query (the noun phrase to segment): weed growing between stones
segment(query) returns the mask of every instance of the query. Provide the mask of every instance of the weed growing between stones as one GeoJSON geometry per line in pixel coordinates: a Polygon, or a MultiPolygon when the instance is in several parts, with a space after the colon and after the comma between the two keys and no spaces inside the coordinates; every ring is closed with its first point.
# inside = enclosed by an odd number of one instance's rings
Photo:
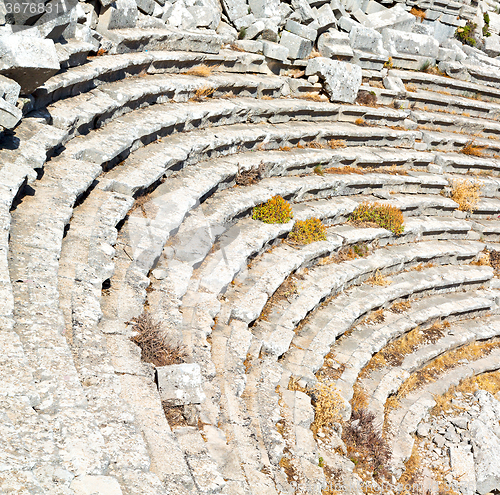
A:
{"type": "Polygon", "coordinates": [[[139,316],[134,318],[128,323],[133,325],[133,329],[138,333],[130,339],[141,348],[141,359],[156,366],[163,366],[183,363],[188,356],[186,347],[179,343],[168,339],[161,325],[153,319],[150,313],[144,312],[139,316]]]}
{"type": "Polygon", "coordinates": [[[208,66],[204,64],[192,67],[183,73],[183,74],[192,76],[203,77],[208,77],[212,74],[213,68],[208,66]]]}
{"type": "Polygon", "coordinates": [[[421,22],[426,18],[426,14],[425,10],[423,10],[415,6],[410,10],[410,13],[413,15],[421,22]]]}
{"type": "Polygon", "coordinates": [[[366,256],[369,252],[369,249],[366,243],[359,243],[352,246],[348,246],[342,247],[336,254],[322,259],[318,264],[322,265],[334,263],[340,263],[344,261],[348,261],[362,257],[366,256]]]}
{"type": "Polygon", "coordinates": [[[395,303],[391,306],[390,311],[397,314],[400,314],[410,309],[412,304],[408,301],[401,301],[395,303]]]}
{"type": "Polygon", "coordinates": [[[480,198],[481,185],[477,182],[466,180],[453,180],[451,186],[451,191],[450,196],[459,206],[458,210],[473,212],[480,198]]]}
{"type": "Polygon", "coordinates": [[[293,217],[293,212],[290,204],[280,196],[278,194],[267,201],[267,202],[261,205],[254,207],[252,217],[255,220],[259,220],[265,223],[273,224],[280,223],[288,223],[293,217]]]}
{"type": "Polygon", "coordinates": [[[189,101],[196,102],[200,102],[214,95],[215,89],[207,86],[202,87],[196,90],[194,95],[189,99],[189,101]]]}
{"type": "Polygon", "coordinates": [[[481,157],[484,155],[483,152],[484,148],[485,150],[485,146],[474,146],[474,139],[469,141],[464,145],[464,146],[459,152],[466,155],[471,156],[481,157]]]}
{"type": "Polygon", "coordinates": [[[360,90],[357,95],[356,102],[357,103],[361,105],[375,107],[377,106],[377,97],[375,92],[373,91],[360,90]]]}
{"type": "Polygon", "coordinates": [[[333,139],[328,141],[328,146],[332,149],[346,148],[346,142],[343,140],[339,140],[333,139]]]}
{"type": "Polygon", "coordinates": [[[346,404],[339,392],[333,385],[319,382],[311,393],[311,397],[312,403],[315,409],[315,416],[314,421],[311,426],[311,430],[316,434],[321,430],[329,430],[333,428],[335,423],[341,422],[342,416],[342,412],[346,404]]]}
{"type": "Polygon", "coordinates": [[[374,285],[381,286],[386,286],[391,284],[391,281],[389,280],[380,273],[380,270],[377,270],[374,275],[367,279],[367,283],[371,284],[373,287],[374,285]]]}
{"type": "Polygon", "coordinates": [[[404,232],[403,217],[402,212],[398,208],[377,203],[366,203],[366,202],[359,205],[349,217],[349,221],[355,224],[362,224],[365,222],[375,223],[380,227],[389,230],[395,234],[400,235],[404,232]]]}
{"type": "Polygon", "coordinates": [[[263,162],[262,161],[257,169],[252,169],[244,171],[240,171],[238,175],[235,180],[236,184],[240,186],[247,186],[255,184],[264,177],[265,169],[263,162]]]}
{"type": "Polygon", "coordinates": [[[464,44],[471,46],[474,46],[478,43],[474,37],[475,31],[477,27],[477,24],[467,20],[466,26],[462,27],[458,27],[455,33],[455,37],[464,44]]]}
{"type": "Polygon", "coordinates": [[[326,229],[320,219],[314,217],[303,221],[297,221],[294,226],[288,237],[289,240],[296,244],[303,245],[326,240],[326,229]]]}

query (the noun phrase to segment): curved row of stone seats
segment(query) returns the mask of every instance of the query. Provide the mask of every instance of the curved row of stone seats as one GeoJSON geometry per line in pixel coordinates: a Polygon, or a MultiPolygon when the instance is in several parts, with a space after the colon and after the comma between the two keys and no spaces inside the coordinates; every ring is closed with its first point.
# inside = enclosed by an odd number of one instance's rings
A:
{"type": "Polygon", "coordinates": [[[445,94],[450,94],[467,98],[475,98],[473,99],[484,98],[493,101],[500,101],[500,89],[484,84],[471,82],[450,77],[418,71],[405,71],[396,69],[392,69],[387,72],[387,76],[400,78],[404,84],[414,86],[424,91],[437,92],[442,92],[445,94]]]}
{"type": "MultiPolygon", "coordinates": [[[[308,381],[314,383],[314,374],[321,368],[324,358],[329,352],[336,339],[351,328],[354,324],[370,311],[383,307],[399,299],[406,298],[414,294],[442,289],[449,290],[453,288],[478,287],[489,281],[494,274],[490,268],[476,267],[472,268],[454,266],[452,270],[448,267],[435,267],[419,272],[409,272],[393,276],[391,284],[384,288],[365,285],[355,290],[352,298],[345,294],[340,295],[329,304],[319,309],[309,317],[307,322],[293,338],[292,343],[298,342],[285,356],[285,361],[294,367],[294,372],[299,378],[303,377],[308,381]],[[359,293],[364,295],[368,294],[372,299],[357,299],[353,297],[359,293]],[[352,309],[348,309],[348,303],[352,305],[352,309]]],[[[350,265],[356,262],[345,262],[350,265]]],[[[440,263],[438,259],[432,263],[440,263]]],[[[355,333],[352,339],[357,339],[355,333]]],[[[437,241],[430,241],[431,245],[437,241]]],[[[369,349],[367,354],[371,356],[369,349]]]]}
{"type": "MultiPolygon", "coordinates": [[[[113,486],[119,486],[120,477],[128,471],[131,478],[140,477],[148,470],[150,461],[145,444],[130,415],[119,408],[119,417],[114,425],[108,422],[106,411],[100,416],[94,414],[88,403],[87,391],[80,380],[65,333],[67,329],[59,307],[57,270],[64,230],[71,217],[73,205],[80,194],[88,188],[100,170],[98,166],[87,164],[87,170],[68,174],[71,164],[64,160],[53,160],[38,184],[36,195],[25,199],[13,212],[10,234],[9,266],[15,299],[14,311],[15,323],[14,329],[20,337],[27,361],[34,374],[36,389],[41,399],[36,408],[38,418],[47,418],[46,443],[35,440],[33,450],[42,449],[54,453],[48,459],[38,452],[34,472],[47,493],[69,493],[75,476],[75,484],[91,484],[95,476],[103,476],[113,486]],[[124,430],[129,452],[123,456],[123,445],[115,445],[111,429],[124,430]],[[65,470],[62,477],[53,474],[58,465],[65,470]]],[[[158,488],[158,483],[151,480],[151,490],[158,488]]]]}
{"type": "Polygon", "coordinates": [[[480,84],[500,89],[500,70],[496,67],[490,65],[486,67],[465,60],[462,62],[442,62],[437,66],[445,73],[452,78],[480,84]]]}
{"type": "MultiPolygon", "coordinates": [[[[361,379],[361,386],[369,398],[367,408],[375,414],[379,424],[383,424],[383,419],[385,403],[388,397],[397,393],[403,382],[415,371],[421,368],[439,355],[475,341],[482,341],[494,338],[500,335],[500,319],[497,315],[494,316],[455,322],[450,327],[443,329],[443,336],[433,343],[426,343],[410,354],[405,356],[403,362],[398,366],[392,367],[388,366],[371,371],[367,378],[361,379]]],[[[409,317],[415,311],[413,309],[405,315],[409,317]]]]}
{"type": "Polygon", "coordinates": [[[484,357],[469,361],[443,373],[437,380],[430,383],[402,398],[398,408],[389,412],[386,416],[387,429],[391,433],[388,439],[392,454],[391,459],[391,470],[397,475],[402,473],[404,468],[404,461],[410,457],[415,439],[414,435],[418,425],[436,403],[434,397],[442,395],[452,386],[456,386],[464,379],[484,373],[498,370],[500,366],[500,350],[496,348],[484,357]]]}
{"type": "MultiPolygon", "coordinates": [[[[476,289],[488,282],[487,277],[492,275],[491,270],[478,270],[472,267],[462,267],[472,269],[463,271],[461,276],[466,275],[461,284],[457,283],[458,277],[448,285],[441,281],[441,288],[437,283],[431,292],[433,297],[428,297],[416,302],[412,301],[412,308],[400,317],[394,314],[387,316],[383,324],[374,325],[368,324],[361,325],[331,349],[336,361],[344,369],[336,384],[345,400],[351,400],[353,395],[353,387],[361,371],[376,353],[383,349],[385,345],[399,338],[409,331],[419,326],[425,326],[437,320],[445,318],[449,320],[458,319],[466,317],[476,318],[496,309],[496,293],[476,289]],[[475,294],[461,293],[463,289],[474,291],[475,294]],[[452,290],[459,294],[449,294],[452,290]],[[446,291],[446,295],[436,295],[446,291]]],[[[402,277],[406,283],[413,277],[402,277]]],[[[420,274],[414,277],[420,282],[420,274]]],[[[427,274],[436,275],[432,271],[427,274]]],[[[430,290],[425,290],[426,296],[430,290]]]]}
{"type": "Polygon", "coordinates": [[[490,175],[497,176],[500,164],[497,159],[488,157],[488,158],[470,156],[463,154],[455,153],[449,152],[451,153],[437,153],[436,152],[434,162],[436,162],[429,167],[434,171],[437,164],[437,170],[441,172],[445,172],[463,174],[476,174],[487,173],[490,175]]]}

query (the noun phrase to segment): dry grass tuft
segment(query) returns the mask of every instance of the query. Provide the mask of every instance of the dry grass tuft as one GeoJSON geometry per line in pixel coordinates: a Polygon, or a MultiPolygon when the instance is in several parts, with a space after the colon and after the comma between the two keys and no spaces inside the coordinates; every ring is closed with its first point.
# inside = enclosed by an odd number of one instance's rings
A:
{"type": "Polygon", "coordinates": [[[212,74],[213,70],[213,68],[208,66],[204,64],[196,66],[195,66],[182,73],[182,74],[187,75],[201,77],[208,77],[212,74]]]}
{"type": "Polygon", "coordinates": [[[419,19],[421,23],[426,17],[426,12],[423,10],[419,8],[414,6],[410,11],[410,13],[419,19]]]}
{"type": "Polygon", "coordinates": [[[329,430],[333,427],[334,423],[340,422],[342,418],[341,412],[345,406],[345,402],[337,389],[333,385],[329,385],[319,382],[311,393],[312,403],[315,409],[315,416],[314,421],[311,426],[311,430],[316,434],[321,430],[329,430]]]}
{"type": "Polygon", "coordinates": [[[183,406],[171,406],[166,402],[162,402],[162,407],[166,418],[168,423],[171,428],[184,427],[189,426],[183,414],[183,406]]]}
{"type": "Polygon", "coordinates": [[[375,223],[380,227],[392,231],[395,235],[400,235],[404,232],[403,217],[402,212],[398,208],[378,203],[369,203],[365,202],[360,204],[349,217],[349,221],[355,224],[362,222],[371,222],[375,223]]]}
{"type": "Polygon", "coordinates": [[[332,167],[325,170],[326,173],[333,174],[357,174],[362,175],[366,172],[365,171],[361,169],[356,167],[347,166],[344,166],[340,167],[332,167]]]}
{"type": "Polygon", "coordinates": [[[244,171],[239,173],[235,180],[237,185],[242,186],[247,186],[255,184],[264,177],[265,169],[263,162],[262,161],[257,169],[252,169],[244,171]]]}
{"type": "Polygon", "coordinates": [[[313,242],[323,241],[326,240],[326,229],[320,219],[314,217],[303,221],[297,220],[287,238],[294,243],[302,245],[309,244],[313,242]]]}
{"type": "Polygon", "coordinates": [[[355,259],[366,256],[369,251],[368,246],[364,243],[360,243],[352,246],[348,246],[342,247],[336,254],[322,259],[319,263],[319,265],[322,265],[334,263],[340,263],[345,261],[349,261],[355,259]]]}
{"type": "Polygon", "coordinates": [[[265,223],[273,224],[278,223],[286,223],[293,218],[293,214],[291,206],[288,202],[284,200],[281,196],[278,195],[271,198],[265,203],[254,208],[252,216],[253,220],[259,220],[265,223]]]}
{"type": "Polygon", "coordinates": [[[384,311],[383,309],[379,309],[379,310],[371,312],[367,317],[363,319],[362,324],[375,324],[382,323],[385,319],[384,311]]]}
{"type": "Polygon", "coordinates": [[[483,150],[487,147],[485,146],[474,146],[474,140],[469,140],[459,152],[460,153],[471,156],[480,157],[484,156],[483,150]]]}
{"type": "Polygon", "coordinates": [[[477,182],[466,180],[455,180],[451,182],[451,197],[459,206],[458,210],[473,212],[480,198],[481,185],[477,182]]]}
{"type": "Polygon", "coordinates": [[[272,311],[273,307],[281,301],[290,300],[290,298],[298,293],[297,288],[293,274],[287,278],[267,301],[263,309],[259,318],[261,320],[267,321],[272,311]]]}
{"type": "Polygon", "coordinates": [[[160,324],[153,319],[150,313],[144,312],[139,316],[134,318],[128,324],[132,324],[134,329],[138,334],[130,339],[141,348],[141,359],[156,366],[164,366],[183,363],[188,356],[187,351],[185,346],[166,337],[165,333],[160,324]]]}
{"type": "Polygon", "coordinates": [[[343,140],[339,140],[333,139],[328,141],[328,146],[332,149],[346,148],[346,142],[343,140]]]}
{"type": "Polygon", "coordinates": [[[386,286],[391,284],[392,282],[385,277],[380,273],[380,270],[377,270],[374,275],[373,275],[365,281],[373,286],[375,285],[380,286],[386,286]]]}
{"type": "Polygon", "coordinates": [[[298,98],[312,101],[321,102],[327,101],[328,99],[327,97],[318,93],[312,92],[302,94],[298,95],[298,98]]]}
{"type": "Polygon", "coordinates": [[[194,102],[200,102],[208,98],[213,96],[215,89],[207,86],[202,87],[196,90],[194,95],[189,99],[189,101],[194,102]]]}
{"type": "Polygon", "coordinates": [[[404,312],[410,309],[412,304],[408,301],[400,301],[402,302],[397,302],[392,305],[390,309],[391,312],[399,314],[404,312]]]}

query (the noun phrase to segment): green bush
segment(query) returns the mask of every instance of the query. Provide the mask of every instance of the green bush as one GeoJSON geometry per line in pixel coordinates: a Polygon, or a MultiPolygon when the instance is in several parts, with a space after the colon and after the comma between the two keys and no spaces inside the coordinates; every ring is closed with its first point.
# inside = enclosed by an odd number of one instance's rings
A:
{"type": "Polygon", "coordinates": [[[477,24],[467,20],[466,26],[457,28],[455,32],[455,37],[464,44],[471,46],[476,46],[476,41],[474,37],[473,37],[475,29],[477,28],[477,24]]]}
{"type": "Polygon", "coordinates": [[[252,217],[253,219],[272,224],[277,223],[286,223],[293,218],[293,213],[290,204],[281,197],[282,196],[277,195],[268,200],[267,202],[261,205],[254,207],[252,217]]]}

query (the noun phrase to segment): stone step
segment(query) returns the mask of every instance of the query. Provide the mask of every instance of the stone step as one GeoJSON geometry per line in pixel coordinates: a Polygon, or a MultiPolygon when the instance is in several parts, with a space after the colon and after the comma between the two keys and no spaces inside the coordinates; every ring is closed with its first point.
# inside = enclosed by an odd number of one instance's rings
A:
{"type": "MultiPolygon", "coordinates": [[[[298,295],[282,308],[278,318],[272,324],[270,329],[265,331],[264,348],[266,352],[279,356],[286,352],[295,335],[294,328],[325,299],[340,292],[353,284],[361,283],[378,270],[383,273],[398,271],[409,268],[420,263],[432,262],[441,264],[471,259],[477,255],[484,247],[481,243],[466,241],[430,241],[425,244],[427,249],[424,255],[422,251],[421,243],[389,247],[378,250],[372,255],[364,258],[348,262],[321,266],[309,271],[298,295]]],[[[324,355],[328,354],[331,341],[328,333],[323,333],[328,343],[317,348],[317,352],[324,355]]]]}
{"type": "MultiPolygon", "coordinates": [[[[422,130],[422,139],[427,145],[427,149],[439,149],[439,151],[460,151],[465,146],[471,142],[471,136],[465,135],[443,131],[442,132],[422,130]]],[[[495,159],[500,149],[500,141],[493,139],[475,138],[473,141],[475,146],[482,147],[482,151],[485,156],[492,155],[495,159]]]]}
{"type": "MultiPolygon", "coordinates": [[[[232,96],[258,97],[267,96],[280,97],[285,81],[277,77],[269,76],[265,78],[252,75],[222,74],[196,78],[186,75],[162,74],[156,74],[143,77],[135,77],[101,85],[97,88],[73,97],[55,102],[47,107],[50,123],[56,127],[68,131],[69,137],[87,134],[90,130],[102,127],[114,119],[139,108],[169,101],[186,102],[199,91],[208,90],[212,91],[212,96],[219,98],[228,94],[232,96]]],[[[177,110],[174,105],[173,111],[177,110]]]]}
{"type": "Polygon", "coordinates": [[[496,159],[490,157],[486,158],[470,156],[464,154],[454,153],[442,153],[438,152],[435,156],[435,164],[441,167],[442,171],[446,172],[464,174],[474,174],[487,173],[494,176],[498,175],[500,167],[500,162],[496,159]]]}
{"type": "Polygon", "coordinates": [[[145,52],[134,52],[117,55],[105,55],[91,58],[87,63],[57,74],[48,80],[33,93],[34,101],[33,109],[39,109],[59,100],[90,91],[104,84],[144,74],[173,73],[178,73],[200,65],[206,65],[219,71],[268,73],[263,56],[254,54],[222,50],[217,54],[211,54],[199,52],[149,50],[145,52]]]}
{"type": "Polygon", "coordinates": [[[489,355],[458,366],[444,373],[436,380],[415,391],[403,399],[399,407],[388,414],[386,421],[389,425],[390,436],[389,440],[392,452],[391,463],[391,469],[396,475],[401,474],[404,468],[403,463],[411,454],[414,442],[414,434],[419,423],[436,403],[434,397],[444,394],[451,386],[459,384],[461,380],[486,372],[498,370],[500,365],[500,349],[493,349],[489,355]]]}
{"type": "Polygon", "coordinates": [[[72,67],[83,65],[87,59],[88,53],[94,50],[94,45],[83,41],[69,39],[65,44],[59,43],[55,44],[58,59],[61,69],[66,69],[72,67]]]}
{"type": "MultiPolygon", "coordinates": [[[[367,284],[351,289],[350,293],[341,294],[329,304],[315,312],[292,340],[294,347],[285,356],[286,365],[297,377],[314,382],[314,375],[323,365],[324,358],[329,352],[336,339],[347,331],[371,311],[380,308],[400,299],[419,297],[431,293],[447,292],[479,287],[488,282],[493,274],[490,267],[438,266],[420,271],[402,273],[391,277],[391,284],[385,287],[372,286],[367,284]]],[[[359,329],[360,341],[366,339],[362,346],[362,359],[368,359],[387,342],[386,337],[378,341],[371,325],[359,329]],[[369,343],[373,333],[373,344],[369,343]]],[[[358,331],[354,331],[341,345],[333,348],[339,362],[347,362],[350,358],[353,344],[358,346],[358,331]],[[349,351],[341,351],[344,344],[349,351]]],[[[393,332],[405,331],[394,325],[393,332]]]]}
{"type": "Polygon", "coordinates": [[[412,71],[406,71],[393,69],[388,72],[389,76],[399,77],[405,85],[413,85],[423,90],[437,92],[441,91],[462,97],[475,98],[479,95],[483,98],[496,102],[500,102],[500,90],[493,87],[482,84],[452,78],[424,72],[412,71]]]}
{"type": "MultiPolygon", "coordinates": [[[[390,318],[386,324],[373,327],[373,325],[362,325],[358,328],[338,345],[333,348],[335,359],[339,364],[346,366],[341,376],[336,382],[341,394],[347,401],[353,397],[353,387],[361,371],[369,362],[373,355],[383,349],[386,344],[396,339],[410,330],[420,325],[426,326],[433,321],[445,318],[458,319],[466,317],[477,317],[496,308],[495,294],[475,290],[476,297],[464,293],[439,295],[413,303],[412,308],[401,317],[390,318]]],[[[452,288],[456,289],[478,287],[481,283],[476,281],[467,287],[470,281],[466,280],[464,285],[452,288]]]]}
{"type": "Polygon", "coordinates": [[[383,424],[384,405],[389,395],[396,393],[403,382],[409,378],[412,373],[426,365],[431,360],[444,353],[477,340],[491,339],[500,335],[500,318],[496,316],[483,318],[479,320],[475,318],[469,321],[453,323],[449,328],[444,329],[444,335],[434,343],[425,343],[410,354],[404,357],[402,364],[396,367],[387,367],[376,370],[362,380],[361,385],[369,397],[368,409],[376,415],[379,423],[383,424]]]}

